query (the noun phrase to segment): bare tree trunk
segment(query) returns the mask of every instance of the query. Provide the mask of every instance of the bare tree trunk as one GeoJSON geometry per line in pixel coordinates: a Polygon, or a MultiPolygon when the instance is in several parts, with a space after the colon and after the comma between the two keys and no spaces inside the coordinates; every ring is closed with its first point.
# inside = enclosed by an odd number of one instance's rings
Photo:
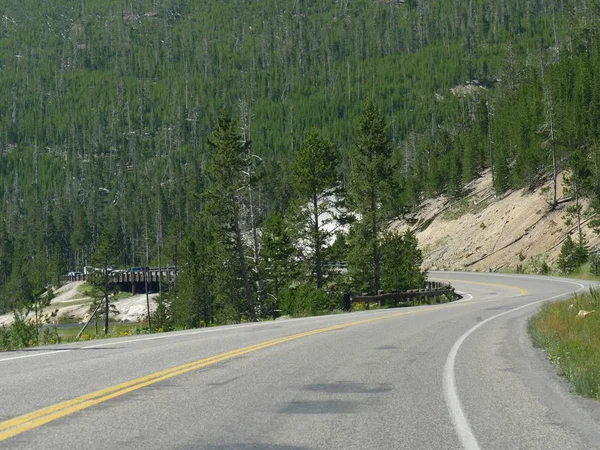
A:
{"type": "Polygon", "coordinates": [[[241,275],[243,280],[246,299],[247,299],[249,313],[253,318],[255,314],[253,294],[248,276],[247,268],[243,246],[241,232],[239,224],[239,213],[237,205],[234,205],[234,221],[237,251],[240,262],[241,270],[241,275]]]}
{"type": "Polygon", "coordinates": [[[375,200],[375,193],[373,190],[370,195],[371,199],[371,205],[370,205],[372,217],[372,238],[373,260],[374,278],[374,282],[375,294],[378,294],[380,287],[380,258],[378,244],[378,228],[377,223],[376,210],[377,206],[375,200]]]}
{"type": "Polygon", "coordinates": [[[576,203],[577,223],[578,231],[580,242],[582,239],[581,218],[581,213],[579,203],[579,198],[578,187],[576,183],[575,186],[575,197],[576,203]]]}
{"type": "Polygon", "coordinates": [[[552,148],[553,170],[553,193],[552,210],[556,209],[557,203],[557,170],[556,151],[553,139],[552,137],[552,148]]]}
{"type": "Polygon", "coordinates": [[[557,163],[556,150],[554,129],[553,116],[553,105],[552,98],[549,92],[546,93],[545,103],[547,119],[547,125],[549,128],[549,133],[550,149],[552,153],[553,169],[553,198],[551,206],[551,210],[555,210],[558,204],[557,201],[557,180],[558,174],[557,163]]]}
{"type": "Polygon", "coordinates": [[[108,334],[109,320],[109,298],[108,294],[105,294],[104,298],[105,304],[105,317],[104,334],[106,335],[108,334]]]}
{"type": "Polygon", "coordinates": [[[314,236],[313,240],[315,249],[315,270],[317,282],[317,288],[321,289],[323,285],[322,261],[321,250],[321,245],[319,224],[318,201],[318,195],[313,193],[313,214],[314,218],[313,229],[314,236]]]}
{"type": "MultiPolygon", "coordinates": [[[[250,145],[245,156],[247,162],[245,175],[247,179],[248,201],[250,219],[250,223],[252,231],[252,243],[254,270],[257,277],[257,288],[256,299],[258,302],[260,313],[264,310],[262,295],[262,282],[260,274],[260,250],[256,223],[254,213],[254,196],[252,182],[252,178],[254,174],[253,159],[255,157],[260,158],[252,154],[250,145]]],[[[249,142],[250,136],[250,121],[251,115],[245,100],[239,99],[239,106],[241,115],[242,135],[244,142],[249,142]]],[[[242,72],[243,81],[246,79],[243,76],[245,72],[242,72]]],[[[245,95],[245,80],[244,82],[244,97],[245,95]]]]}
{"type": "Polygon", "coordinates": [[[493,150],[492,129],[491,114],[489,102],[487,102],[488,137],[489,151],[490,170],[492,175],[492,185],[494,182],[494,165],[493,150]]]}
{"type": "Polygon", "coordinates": [[[157,244],[157,252],[159,269],[158,280],[159,293],[159,297],[162,302],[162,271],[161,256],[162,234],[162,214],[160,202],[159,203],[157,213],[157,228],[156,232],[157,244]]]}
{"type": "Polygon", "coordinates": [[[262,282],[260,274],[260,249],[259,245],[258,238],[257,228],[254,215],[253,196],[253,191],[252,187],[249,181],[249,204],[251,225],[252,229],[253,245],[253,257],[254,267],[257,275],[257,279],[258,289],[257,298],[259,306],[261,313],[264,309],[263,307],[262,294],[262,282]]]}

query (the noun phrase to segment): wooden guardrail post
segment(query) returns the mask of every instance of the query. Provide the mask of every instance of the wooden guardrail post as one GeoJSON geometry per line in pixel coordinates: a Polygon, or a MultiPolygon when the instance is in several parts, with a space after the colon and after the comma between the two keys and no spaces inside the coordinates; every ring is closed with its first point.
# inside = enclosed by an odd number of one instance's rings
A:
{"type": "Polygon", "coordinates": [[[351,302],[352,298],[350,294],[348,293],[344,293],[343,298],[343,310],[347,312],[349,312],[351,308],[351,302]]]}

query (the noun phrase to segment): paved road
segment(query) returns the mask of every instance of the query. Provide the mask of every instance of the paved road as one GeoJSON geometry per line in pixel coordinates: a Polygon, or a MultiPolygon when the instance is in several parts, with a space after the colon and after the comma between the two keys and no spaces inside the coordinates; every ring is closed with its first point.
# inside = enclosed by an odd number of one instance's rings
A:
{"type": "Polygon", "coordinates": [[[573,397],[538,351],[531,348],[525,330],[526,318],[545,300],[588,288],[587,282],[537,277],[437,272],[431,277],[449,280],[466,295],[463,300],[451,304],[358,313],[233,326],[0,354],[0,448],[100,448],[315,449],[320,448],[353,449],[379,448],[396,449],[600,449],[600,404],[573,397]]]}

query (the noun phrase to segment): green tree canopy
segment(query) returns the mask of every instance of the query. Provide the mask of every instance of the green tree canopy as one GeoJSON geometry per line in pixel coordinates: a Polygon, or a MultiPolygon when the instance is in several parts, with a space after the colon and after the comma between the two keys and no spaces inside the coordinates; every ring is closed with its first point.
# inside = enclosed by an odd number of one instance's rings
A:
{"type": "MultiPolygon", "coordinates": [[[[323,251],[329,232],[324,230],[323,219],[319,220],[323,213],[332,213],[333,201],[328,197],[334,194],[333,190],[339,185],[338,167],[339,157],[332,142],[318,135],[317,129],[312,129],[303,141],[292,168],[293,177],[292,182],[300,200],[307,202],[306,214],[299,214],[304,218],[303,225],[311,247],[313,263],[313,270],[315,275],[317,288],[322,288],[324,280],[323,271],[323,251]]],[[[302,211],[306,206],[300,205],[302,211]]]]}

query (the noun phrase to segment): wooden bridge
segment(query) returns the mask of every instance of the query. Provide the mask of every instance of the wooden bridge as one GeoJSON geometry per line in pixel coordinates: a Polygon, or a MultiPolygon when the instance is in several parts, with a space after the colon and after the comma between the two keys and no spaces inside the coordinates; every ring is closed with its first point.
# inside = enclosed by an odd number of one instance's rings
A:
{"type": "MultiPolygon", "coordinates": [[[[127,270],[114,270],[110,271],[109,277],[111,281],[119,285],[122,291],[130,291],[134,294],[146,291],[146,286],[148,286],[148,292],[158,292],[160,283],[171,284],[175,282],[177,272],[175,268],[166,267],[168,268],[138,268],[127,270]]],[[[90,275],[78,272],[71,272],[62,279],[63,283],[78,281],[87,281],[90,275]]],[[[95,273],[103,272],[97,269],[95,273]]]]}

